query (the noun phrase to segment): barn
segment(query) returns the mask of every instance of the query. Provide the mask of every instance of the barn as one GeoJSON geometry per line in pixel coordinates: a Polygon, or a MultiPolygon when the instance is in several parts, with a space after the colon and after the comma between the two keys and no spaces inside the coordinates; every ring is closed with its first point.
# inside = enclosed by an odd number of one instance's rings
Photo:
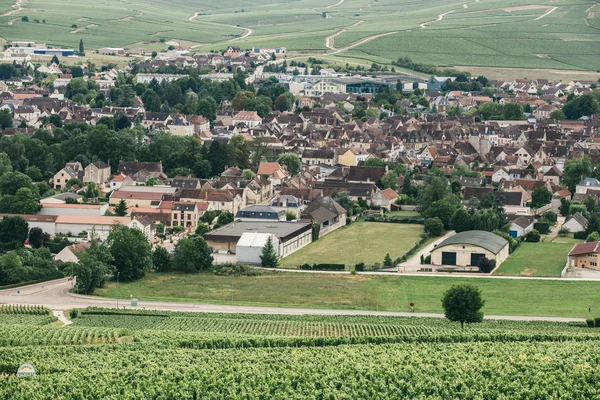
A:
{"type": "Polygon", "coordinates": [[[236,261],[241,263],[256,264],[261,264],[261,260],[260,258],[262,251],[268,240],[270,237],[272,239],[274,248],[277,255],[279,255],[279,241],[276,236],[270,233],[244,232],[236,245],[236,261]]]}
{"type": "Polygon", "coordinates": [[[485,257],[491,260],[496,260],[496,266],[500,265],[509,257],[509,245],[508,241],[500,236],[490,232],[474,230],[458,233],[442,241],[431,253],[431,264],[436,265],[459,266],[477,266],[480,258],[485,257]]]}

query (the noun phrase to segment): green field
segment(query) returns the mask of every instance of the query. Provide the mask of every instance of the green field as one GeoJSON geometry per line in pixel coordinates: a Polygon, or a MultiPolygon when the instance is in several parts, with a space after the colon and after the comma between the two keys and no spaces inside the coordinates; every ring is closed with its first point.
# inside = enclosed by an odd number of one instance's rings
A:
{"type": "Polygon", "coordinates": [[[574,244],[570,243],[555,243],[549,242],[531,243],[523,242],[519,247],[494,273],[494,275],[514,275],[544,277],[560,277],[561,272],[565,267],[568,253],[572,248],[574,244]]]}
{"type": "Polygon", "coordinates": [[[437,277],[391,276],[315,274],[290,272],[281,272],[252,277],[247,276],[231,278],[207,274],[188,275],[170,274],[151,274],[137,282],[117,285],[113,282],[109,283],[106,288],[97,290],[97,294],[103,297],[127,299],[132,295],[142,301],[171,301],[222,304],[273,306],[283,307],[399,311],[410,311],[409,302],[415,302],[415,311],[442,313],[440,297],[451,285],[465,283],[474,284],[480,288],[486,301],[486,313],[494,315],[511,315],[577,317],[586,317],[588,304],[594,309],[600,309],[600,282],[527,279],[437,277]]]}
{"type": "Polygon", "coordinates": [[[310,264],[329,263],[345,264],[352,267],[362,261],[367,265],[372,265],[376,263],[382,264],[385,256],[388,252],[392,259],[400,258],[418,242],[423,231],[423,225],[366,222],[359,222],[339,229],[308,245],[302,249],[283,259],[281,263],[283,267],[295,268],[306,263],[310,264]]]}
{"type": "Polygon", "coordinates": [[[76,49],[81,38],[88,49],[123,46],[162,39],[184,41],[202,51],[221,49],[231,44],[243,46],[287,47],[289,51],[315,55],[328,53],[343,63],[352,60],[386,63],[407,56],[417,62],[443,66],[500,67],[597,71],[600,59],[598,48],[600,44],[600,6],[591,0],[518,0],[508,3],[502,0],[463,1],[414,0],[330,0],[325,2],[316,0],[258,0],[241,4],[233,0],[216,2],[205,0],[188,1],[176,0],[168,5],[155,0],[107,0],[100,3],[89,0],[82,0],[72,4],[67,1],[19,0],[20,9],[14,0],[0,0],[0,13],[9,14],[0,16],[1,36],[9,40],[32,40],[76,49]],[[329,48],[325,47],[325,38],[339,31],[329,48]],[[21,16],[27,16],[30,22],[21,22],[21,16]]]}
{"type": "Polygon", "coordinates": [[[439,319],[335,316],[295,316],[185,313],[105,309],[85,309],[72,325],[64,327],[33,326],[17,322],[0,326],[0,399],[141,399],[254,398],[301,399],[498,398],[529,398],[580,399],[597,397],[597,366],[600,361],[597,349],[600,330],[586,327],[583,323],[488,321],[462,329],[459,324],[439,319]],[[36,369],[35,377],[16,377],[16,371],[23,362],[31,363],[36,369]]]}

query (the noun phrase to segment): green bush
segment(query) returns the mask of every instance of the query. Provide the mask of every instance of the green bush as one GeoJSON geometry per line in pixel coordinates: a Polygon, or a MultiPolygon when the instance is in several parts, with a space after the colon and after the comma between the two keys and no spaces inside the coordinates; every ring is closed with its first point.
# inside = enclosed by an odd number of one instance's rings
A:
{"type": "Polygon", "coordinates": [[[337,271],[341,271],[345,270],[345,264],[313,264],[312,266],[309,264],[304,264],[302,265],[297,268],[304,270],[322,270],[337,271]]]}
{"type": "Polygon", "coordinates": [[[551,224],[555,224],[557,221],[557,214],[551,211],[548,211],[542,215],[542,220],[544,220],[550,223],[551,224]]]}
{"type": "Polygon", "coordinates": [[[545,221],[539,221],[534,224],[534,229],[535,229],[541,234],[545,234],[549,233],[550,229],[550,223],[545,221]]]}
{"type": "Polygon", "coordinates": [[[539,231],[538,231],[535,229],[533,229],[525,235],[525,241],[528,242],[533,242],[531,243],[539,242],[541,238],[539,231]]]}
{"type": "Polygon", "coordinates": [[[588,236],[586,232],[584,231],[580,231],[582,232],[575,232],[574,235],[574,239],[576,239],[585,240],[587,237],[588,236]]]}
{"type": "Polygon", "coordinates": [[[364,271],[365,267],[365,263],[363,262],[356,264],[355,267],[355,271],[361,272],[364,271]]]}
{"type": "Polygon", "coordinates": [[[595,322],[594,318],[587,318],[586,321],[588,327],[593,328],[595,326],[595,322]]]}
{"type": "Polygon", "coordinates": [[[600,328],[600,317],[595,317],[594,319],[593,317],[594,323],[594,327],[599,328],[600,328]]]}
{"type": "Polygon", "coordinates": [[[69,315],[70,319],[75,319],[81,316],[81,310],[77,309],[78,308],[74,308],[69,311],[69,315]]]}

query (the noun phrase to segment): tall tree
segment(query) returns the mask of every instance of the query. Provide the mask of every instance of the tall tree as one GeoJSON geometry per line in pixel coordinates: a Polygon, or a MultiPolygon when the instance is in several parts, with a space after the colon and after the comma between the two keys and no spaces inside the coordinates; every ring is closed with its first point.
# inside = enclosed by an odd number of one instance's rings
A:
{"type": "Polygon", "coordinates": [[[300,159],[297,154],[293,153],[283,153],[276,161],[281,165],[286,167],[288,172],[293,176],[297,175],[301,169],[301,163],[300,159]]]}
{"type": "Polygon", "coordinates": [[[83,39],[80,39],[79,46],[79,53],[83,55],[84,54],[85,54],[84,50],[84,46],[83,39]]]}
{"type": "Polygon", "coordinates": [[[141,230],[119,225],[112,228],[106,242],[110,252],[114,258],[113,265],[123,281],[132,281],[143,277],[152,265],[152,251],[145,235],[141,230]]]}
{"type": "Polygon", "coordinates": [[[234,135],[230,140],[228,144],[229,162],[229,166],[236,166],[242,169],[247,169],[249,165],[250,151],[246,139],[241,135],[234,135]]]}
{"type": "Polygon", "coordinates": [[[260,258],[261,260],[261,266],[265,268],[275,268],[279,263],[278,257],[274,247],[272,238],[270,235],[262,250],[260,258]]]}
{"type": "Polygon", "coordinates": [[[128,208],[127,205],[126,201],[123,199],[121,199],[118,204],[115,208],[115,214],[118,216],[126,216],[128,208]]]}
{"type": "Polygon", "coordinates": [[[171,266],[171,257],[167,249],[161,246],[157,246],[152,255],[152,262],[155,269],[159,272],[165,272],[170,270],[171,266]]]}
{"type": "Polygon", "coordinates": [[[29,231],[29,225],[21,216],[4,216],[0,222],[0,249],[7,251],[17,249],[23,247],[26,240],[27,240],[29,231]]]}

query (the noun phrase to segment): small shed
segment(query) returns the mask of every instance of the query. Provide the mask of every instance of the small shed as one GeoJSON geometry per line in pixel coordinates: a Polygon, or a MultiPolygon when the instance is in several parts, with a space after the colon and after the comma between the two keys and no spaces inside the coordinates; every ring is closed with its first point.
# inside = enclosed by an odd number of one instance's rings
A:
{"type": "Polygon", "coordinates": [[[260,258],[262,251],[268,240],[271,236],[276,254],[279,255],[279,241],[275,235],[269,233],[245,232],[242,235],[236,245],[236,261],[241,263],[256,264],[261,264],[261,260],[260,258]]]}

